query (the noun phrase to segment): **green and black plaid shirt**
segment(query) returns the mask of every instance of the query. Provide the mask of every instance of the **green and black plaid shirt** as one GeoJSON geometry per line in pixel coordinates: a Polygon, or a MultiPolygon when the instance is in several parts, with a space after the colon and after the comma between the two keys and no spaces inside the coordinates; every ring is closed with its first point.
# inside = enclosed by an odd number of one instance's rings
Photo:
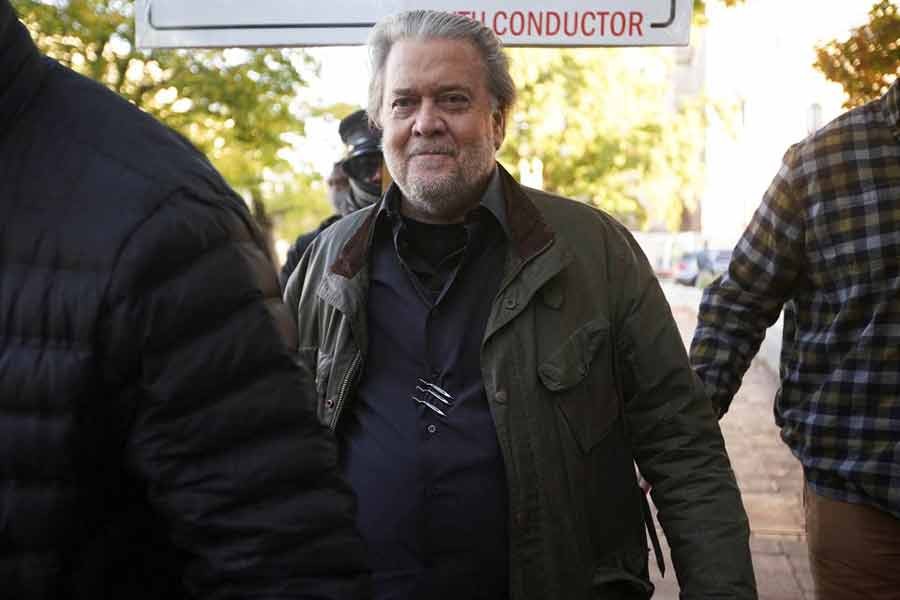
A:
{"type": "Polygon", "coordinates": [[[900,518],[900,78],[882,98],[844,114],[812,136],[789,149],[780,170],[735,249],[728,272],[705,291],[690,357],[716,404],[725,412],[766,331],[784,307],[784,334],[781,359],[781,388],[775,400],[775,416],[784,440],[803,464],[807,479],[816,492],[831,498],[875,506],[900,518]]]}

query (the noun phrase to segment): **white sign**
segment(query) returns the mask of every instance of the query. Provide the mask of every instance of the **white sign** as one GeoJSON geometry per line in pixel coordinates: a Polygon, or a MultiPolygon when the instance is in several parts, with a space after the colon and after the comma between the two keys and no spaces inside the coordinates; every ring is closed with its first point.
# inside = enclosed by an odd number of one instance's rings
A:
{"type": "Polygon", "coordinates": [[[508,46],[653,46],[688,45],[692,12],[692,0],[305,0],[137,0],[135,5],[137,45],[144,48],[205,47],[315,46],[364,44],[370,28],[381,18],[400,11],[415,9],[436,9],[469,16],[492,28],[508,46]]]}

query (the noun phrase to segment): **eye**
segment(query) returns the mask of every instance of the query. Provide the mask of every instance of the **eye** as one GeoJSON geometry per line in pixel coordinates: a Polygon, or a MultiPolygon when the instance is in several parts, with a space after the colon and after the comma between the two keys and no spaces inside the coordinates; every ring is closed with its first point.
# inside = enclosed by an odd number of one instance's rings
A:
{"type": "Polygon", "coordinates": [[[461,93],[449,93],[443,95],[439,98],[439,102],[444,106],[450,110],[461,110],[467,108],[470,103],[469,97],[461,93]]]}
{"type": "Polygon", "coordinates": [[[415,97],[410,97],[405,96],[401,97],[398,97],[392,100],[391,105],[391,111],[396,116],[405,116],[411,114],[415,108],[418,102],[415,97]]]}

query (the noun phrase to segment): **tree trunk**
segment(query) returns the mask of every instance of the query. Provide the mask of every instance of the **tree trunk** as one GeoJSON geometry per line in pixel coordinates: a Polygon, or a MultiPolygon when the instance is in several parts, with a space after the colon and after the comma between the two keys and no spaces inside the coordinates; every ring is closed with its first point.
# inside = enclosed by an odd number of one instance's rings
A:
{"type": "Polygon", "coordinates": [[[262,199],[258,186],[254,186],[250,189],[251,203],[251,208],[254,218],[262,233],[266,251],[269,258],[272,263],[277,268],[281,266],[277,264],[276,254],[274,248],[273,222],[262,199]]]}
{"type": "Polygon", "coordinates": [[[695,204],[696,208],[692,209],[685,205],[682,206],[681,221],[679,231],[702,231],[701,206],[700,201],[696,201],[695,204]]]}

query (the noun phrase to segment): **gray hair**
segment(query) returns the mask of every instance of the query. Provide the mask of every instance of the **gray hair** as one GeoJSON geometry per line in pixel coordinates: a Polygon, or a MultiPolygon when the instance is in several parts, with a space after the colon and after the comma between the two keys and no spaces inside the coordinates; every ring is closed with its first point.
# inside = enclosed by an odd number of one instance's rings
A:
{"type": "Polygon", "coordinates": [[[368,94],[368,114],[371,121],[380,128],[380,112],[382,107],[384,92],[385,67],[389,53],[396,42],[408,39],[420,40],[443,39],[468,41],[477,49],[483,60],[486,70],[488,90],[496,107],[505,117],[515,101],[516,91],[509,70],[509,62],[500,40],[491,29],[471,18],[451,13],[429,10],[415,10],[396,14],[381,21],[372,29],[368,41],[371,72],[368,94]]]}

